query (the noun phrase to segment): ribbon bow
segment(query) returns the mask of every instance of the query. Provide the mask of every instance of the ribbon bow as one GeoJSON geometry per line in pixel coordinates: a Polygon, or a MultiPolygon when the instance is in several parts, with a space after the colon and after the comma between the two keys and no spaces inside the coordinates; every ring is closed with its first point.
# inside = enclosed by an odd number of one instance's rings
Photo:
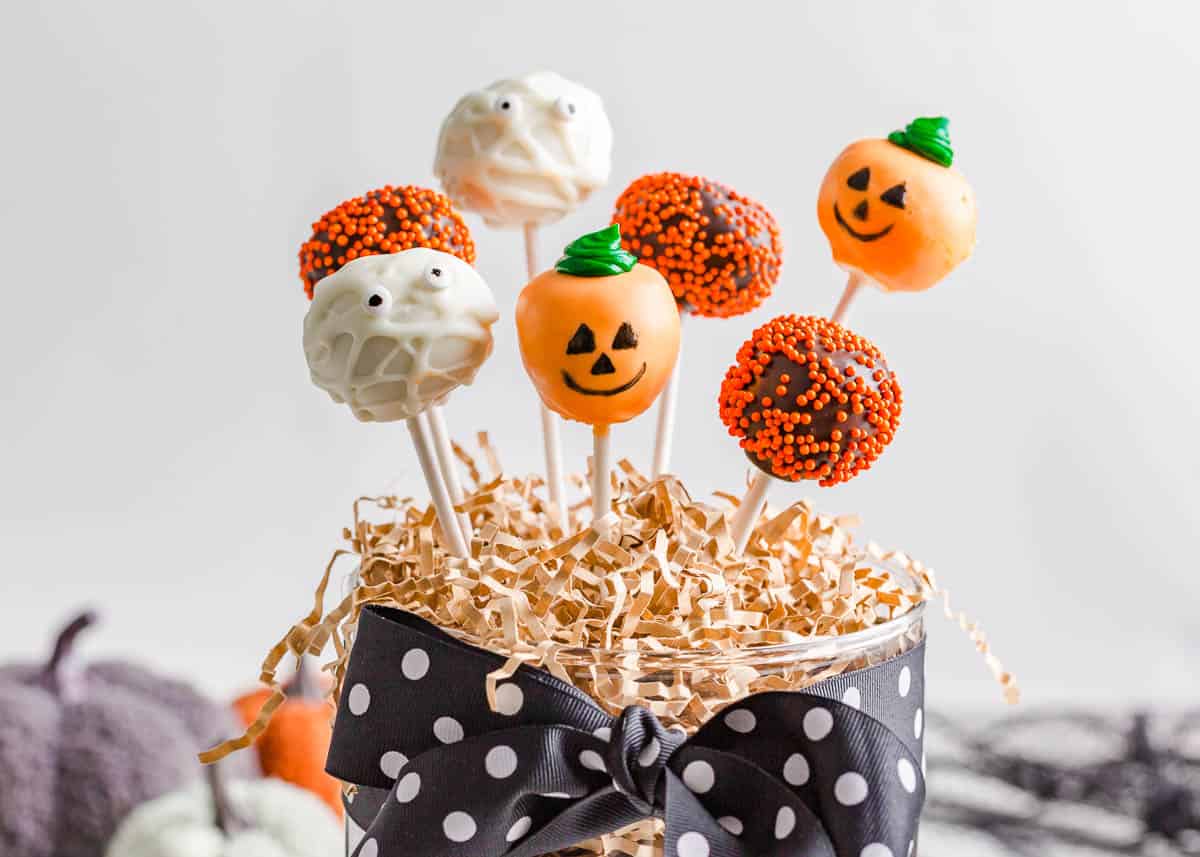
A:
{"type": "Polygon", "coordinates": [[[665,819],[665,857],[909,857],[925,792],[922,764],[923,644],[884,663],[826,680],[801,691],[759,693],[724,708],[689,739],[682,731],[665,728],[649,710],[633,705],[614,718],[583,692],[539,669],[524,666],[496,688],[496,712],[488,708],[485,677],[504,663],[504,658],[462,642],[408,612],[371,605],[363,610],[344,682],[327,767],[329,774],[361,787],[349,813],[367,832],[354,857],[534,857],[570,847],[654,816],[665,819]]]}

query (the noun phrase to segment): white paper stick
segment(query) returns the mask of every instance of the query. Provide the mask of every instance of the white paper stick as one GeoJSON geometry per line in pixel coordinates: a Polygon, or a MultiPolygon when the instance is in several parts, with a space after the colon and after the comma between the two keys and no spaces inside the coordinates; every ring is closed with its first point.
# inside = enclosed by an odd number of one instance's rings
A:
{"type": "Polygon", "coordinates": [[[762,471],[755,469],[751,482],[731,523],[731,534],[734,540],[734,554],[740,556],[743,552],[756,522],[765,503],[772,478],[762,471]]]}
{"type": "MultiPolygon", "coordinates": [[[[428,410],[430,430],[439,467],[451,501],[457,506],[465,502],[465,494],[454,455],[442,407],[435,403],[428,410]]],[[[463,512],[456,512],[456,516],[465,541],[468,547],[473,536],[473,528],[469,516],[463,512]]]]}
{"type": "Polygon", "coordinates": [[[674,368],[666,386],[660,395],[652,472],[652,478],[657,478],[669,471],[677,403],[678,386],[681,368],[683,342],[682,335],[682,325],[688,314],[685,312],[680,314],[681,328],[680,348],[674,368]]]}
{"type": "Polygon", "coordinates": [[[437,465],[426,422],[421,414],[406,421],[426,483],[435,507],[440,526],[447,544],[447,550],[456,556],[464,557],[468,555],[462,532],[457,523],[449,496],[437,465]]]}
{"type": "MultiPolygon", "coordinates": [[[[540,411],[547,485],[551,508],[564,532],[568,526],[567,507],[565,497],[565,482],[563,472],[563,464],[562,445],[559,428],[559,421],[556,415],[546,407],[544,403],[540,403],[540,411]]],[[[524,227],[524,237],[527,273],[531,280],[539,273],[536,255],[536,225],[528,222],[524,227]]]]}
{"type": "Polygon", "coordinates": [[[598,521],[610,512],[612,500],[611,487],[611,434],[609,426],[593,426],[593,440],[592,509],[594,521],[598,521]]]}
{"type": "Polygon", "coordinates": [[[834,323],[844,324],[851,305],[866,278],[862,273],[856,270],[851,270],[848,275],[848,280],[833,313],[830,318],[834,323]]]}

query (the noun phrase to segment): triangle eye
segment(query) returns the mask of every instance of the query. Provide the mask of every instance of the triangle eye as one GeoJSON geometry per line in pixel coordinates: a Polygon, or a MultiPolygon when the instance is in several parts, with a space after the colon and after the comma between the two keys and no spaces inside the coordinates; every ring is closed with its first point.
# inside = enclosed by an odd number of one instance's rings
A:
{"type": "Polygon", "coordinates": [[[585,324],[581,324],[575,332],[569,342],[566,349],[566,354],[570,355],[579,354],[590,353],[595,350],[595,341],[593,331],[585,324]]]}
{"type": "Polygon", "coordinates": [[[612,346],[613,350],[618,350],[636,348],[638,343],[637,336],[629,322],[623,322],[620,327],[613,341],[612,346]]]}
{"type": "Polygon", "coordinates": [[[851,188],[857,191],[866,191],[870,180],[870,167],[863,167],[847,178],[847,185],[851,188]]]}
{"type": "Polygon", "coordinates": [[[906,188],[904,182],[894,186],[885,191],[880,197],[880,200],[886,204],[899,209],[905,209],[905,204],[906,188]]]}

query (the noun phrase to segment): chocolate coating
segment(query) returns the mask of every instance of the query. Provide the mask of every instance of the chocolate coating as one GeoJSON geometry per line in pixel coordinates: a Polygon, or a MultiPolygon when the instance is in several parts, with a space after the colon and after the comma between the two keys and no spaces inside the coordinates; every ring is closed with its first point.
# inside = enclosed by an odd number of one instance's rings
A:
{"type": "Polygon", "coordinates": [[[892,439],[898,426],[902,400],[900,386],[878,349],[865,339],[825,319],[782,315],[756,331],[738,352],[737,363],[728,370],[720,392],[720,416],[752,462],[767,474],[786,480],[816,479],[824,486],[846,481],[869,467],[892,439]]]}

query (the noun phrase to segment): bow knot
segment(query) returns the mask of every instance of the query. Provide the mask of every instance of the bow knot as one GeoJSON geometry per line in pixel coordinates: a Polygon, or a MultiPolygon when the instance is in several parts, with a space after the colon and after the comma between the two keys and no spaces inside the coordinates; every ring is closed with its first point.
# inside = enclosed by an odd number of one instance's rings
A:
{"type": "Polygon", "coordinates": [[[719,712],[690,737],[664,726],[651,710],[633,704],[614,718],[579,689],[526,665],[496,687],[496,710],[487,705],[486,679],[505,659],[464,643],[405,611],[373,606],[363,610],[344,681],[326,770],[360,789],[347,811],[367,832],[356,857],[532,857],[560,851],[652,817],[663,818],[665,857],[904,857],[910,850],[924,796],[922,753],[923,644],[872,667],[842,674],[799,691],[754,694],[719,712]]]}

